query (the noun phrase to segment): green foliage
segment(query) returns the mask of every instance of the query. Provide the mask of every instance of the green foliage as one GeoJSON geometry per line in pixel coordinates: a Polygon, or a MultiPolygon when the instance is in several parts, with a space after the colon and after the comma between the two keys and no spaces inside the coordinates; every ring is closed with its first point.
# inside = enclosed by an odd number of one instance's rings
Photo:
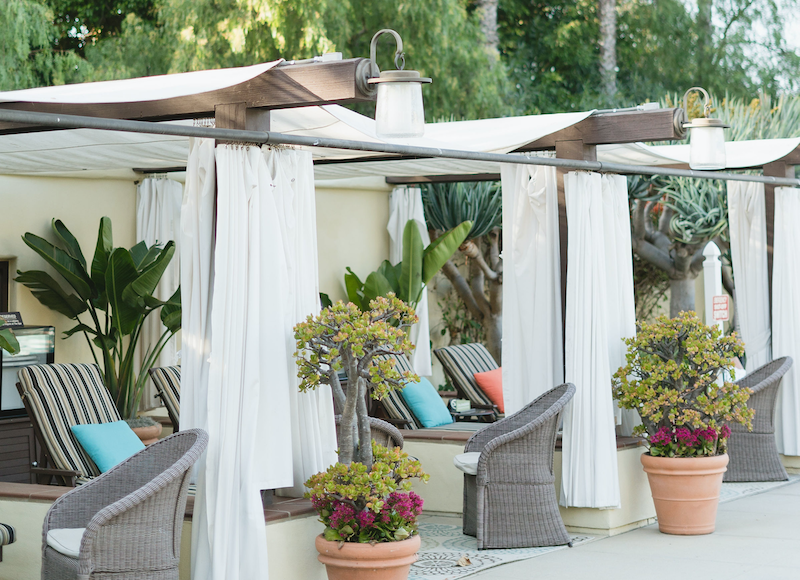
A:
{"type": "Polygon", "coordinates": [[[394,266],[386,259],[377,270],[369,274],[363,283],[348,266],[345,276],[345,285],[349,300],[366,310],[370,302],[379,296],[386,296],[392,293],[412,306],[417,305],[425,288],[432,278],[444,265],[464,241],[472,226],[472,222],[465,221],[455,226],[423,249],[423,244],[417,224],[414,220],[409,220],[404,227],[403,240],[403,260],[394,266]]]}
{"type": "Polygon", "coordinates": [[[374,361],[374,357],[382,354],[405,355],[415,348],[404,331],[418,320],[412,308],[391,294],[387,297],[379,297],[371,301],[369,310],[362,312],[355,304],[338,301],[315,316],[311,315],[303,322],[297,324],[294,328],[297,349],[295,354],[301,391],[312,390],[321,384],[330,384],[331,375],[341,370],[347,370],[348,363],[355,362],[359,370],[368,373],[373,398],[379,399],[392,390],[403,387],[406,381],[419,379],[412,373],[399,373],[391,360],[374,361]]]}
{"type": "Polygon", "coordinates": [[[0,90],[14,90],[46,85],[57,85],[77,80],[86,67],[82,60],[72,52],[61,52],[53,48],[56,37],[56,31],[53,25],[53,15],[43,0],[4,0],[0,5],[0,86],[0,90]]]}
{"type": "Polygon", "coordinates": [[[52,275],[44,271],[19,272],[16,281],[26,286],[43,305],[75,321],[76,325],[64,333],[66,338],[79,332],[83,333],[97,362],[97,356],[91,344],[101,351],[103,359],[103,378],[122,417],[128,419],[136,415],[150,369],[171,337],[181,328],[180,288],[165,303],[152,295],[175,251],[174,242],[170,241],[162,248],[157,245],[150,247],[141,242],[129,250],[113,247],[112,224],[106,216],[100,220],[97,243],[91,266],[87,268],[87,262],[75,237],[60,220],[53,220],[52,227],[58,241],[57,245],[30,233],[23,235],[23,241],[42,258],[71,290],[67,292],[52,275]],[[145,353],[141,367],[136,369],[136,349],[145,319],[157,310],[166,329],[155,345],[151,345],[145,353]],[[89,312],[91,325],[81,322],[80,315],[89,312]]]}
{"type": "Polygon", "coordinates": [[[640,322],[636,338],[624,339],[628,349],[625,366],[618,369],[613,378],[613,394],[622,408],[637,410],[643,422],[636,432],[650,434],[651,454],[672,456],[715,455],[725,452],[726,439],[730,432],[726,422],[736,421],[750,427],[755,412],[746,405],[752,391],[725,380],[720,386],[718,379],[724,370],[733,377],[733,358],[744,353],[743,345],[736,335],[722,336],[718,328],[704,325],[694,312],[684,312],[676,318],[659,317],[653,324],[640,322]]]}
{"type": "Polygon", "coordinates": [[[320,515],[320,520],[326,527],[323,537],[330,541],[343,541],[359,543],[401,541],[418,533],[416,519],[421,512],[422,499],[410,490],[412,479],[417,478],[427,483],[429,475],[423,472],[420,462],[411,458],[399,448],[388,449],[372,441],[372,449],[375,460],[371,468],[359,463],[344,464],[338,463],[308,479],[305,484],[310,490],[306,494],[320,515]]]}
{"type": "Polygon", "coordinates": [[[0,351],[5,350],[12,354],[17,354],[20,350],[19,344],[11,329],[6,329],[0,328],[0,351]]]}
{"type": "Polygon", "coordinates": [[[472,240],[488,234],[492,229],[502,227],[502,193],[498,182],[459,182],[457,183],[447,183],[425,184],[422,187],[424,210],[428,227],[435,230],[444,231],[450,230],[465,221],[470,221],[473,225],[465,240],[472,240]]]}
{"type": "Polygon", "coordinates": [[[724,232],[728,226],[727,200],[726,189],[722,182],[715,180],[696,179],[680,177],[668,176],[657,179],[657,190],[664,198],[663,205],[675,211],[670,221],[670,229],[674,239],[686,244],[703,244],[724,232]]]}

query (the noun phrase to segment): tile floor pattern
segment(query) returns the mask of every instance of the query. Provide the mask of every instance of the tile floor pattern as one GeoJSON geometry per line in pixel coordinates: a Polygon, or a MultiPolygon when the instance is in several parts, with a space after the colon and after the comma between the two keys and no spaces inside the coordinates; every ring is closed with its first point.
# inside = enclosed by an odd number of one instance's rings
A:
{"type": "MultiPolygon", "coordinates": [[[[468,577],[472,580],[622,580],[637,578],[652,580],[673,580],[677,578],[712,580],[800,580],[800,476],[791,474],[788,482],[724,484],[717,519],[716,533],[703,536],[673,536],[660,533],[656,524],[608,538],[593,538],[586,536],[571,549],[559,548],[546,548],[537,553],[520,555],[512,561],[499,562],[470,571],[463,569],[446,574],[424,575],[418,565],[412,568],[412,580],[453,580],[468,577]]],[[[452,526],[460,522],[457,518],[429,516],[421,522],[423,526],[447,525],[452,526]]],[[[432,571],[445,572],[444,568],[437,569],[431,564],[432,571]]],[[[458,542],[453,540],[450,545],[457,548],[458,542]]],[[[423,552],[428,547],[423,539],[423,552]]],[[[420,565],[428,559],[421,558],[420,565]]]]}

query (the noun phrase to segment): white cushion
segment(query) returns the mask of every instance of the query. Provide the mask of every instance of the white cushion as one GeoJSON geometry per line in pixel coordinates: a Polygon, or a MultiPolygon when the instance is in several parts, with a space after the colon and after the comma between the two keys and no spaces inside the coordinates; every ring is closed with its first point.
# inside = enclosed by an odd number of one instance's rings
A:
{"type": "Polygon", "coordinates": [[[470,475],[477,475],[478,460],[481,454],[480,452],[470,452],[457,455],[453,458],[454,465],[463,472],[470,475]]]}
{"type": "Polygon", "coordinates": [[[55,529],[47,531],[47,545],[62,554],[74,558],[78,558],[81,541],[86,528],[64,528],[62,529],[55,529]]]}

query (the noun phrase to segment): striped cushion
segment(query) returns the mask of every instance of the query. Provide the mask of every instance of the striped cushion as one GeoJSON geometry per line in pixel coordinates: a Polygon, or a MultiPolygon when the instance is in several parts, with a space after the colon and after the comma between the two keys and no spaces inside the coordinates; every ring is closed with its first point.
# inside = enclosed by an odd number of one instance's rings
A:
{"type": "Polygon", "coordinates": [[[70,429],[71,425],[104,423],[121,420],[110,394],[104,385],[98,365],[91,364],[55,364],[51,365],[35,365],[23,368],[18,374],[23,391],[35,420],[42,432],[48,452],[57,469],[75,470],[83,477],[98,476],[100,472],[76,440],[70,429]]]}
{"type": "Polygon", "coordinates": [[[477,384],[474,378],[474,374],[493,370],[499,367],[486,348],[480,343],[453,345],[435,350],[434,352],[443,366],[446,373],[453,383],[457,391],[470,400],[474,404],[491,406],[493,403],[477,384]]]}
{"type": "MultiPolygon", "coordinates": [[[[151,377],[167,409],[170,416],[174,421],[178,421],[180,416],[180,383],[181,373],[180,366],[170,366],[166,367],[154,368],[150,370],[151,377]]],[[[174,431],[178,432],[178,425],[174,424],[174,431]]]]}
{"type": "MultiPolygon", "coordinates": [[[[409,423],[404,424],[402,428],[411,429],[420,429],[422,426],[405,403],[399,390],[393,390],[380,400],[386,412],[391,419],[398,420],[409,421],[409,423]]],[[[403,356],[397,357],[390,355],[377,355],[375,359],[391,359],[395,361],[395,369],[402,373],[406,371],[414,372],[413,368],[407,359],[403,356]]]]}
{"type": "Polygon", "coordinates": [[[6,524],[0,523],[0,546],[8,545],[15,542],[16,538],[15,530],[13,526],[6,524]]]}

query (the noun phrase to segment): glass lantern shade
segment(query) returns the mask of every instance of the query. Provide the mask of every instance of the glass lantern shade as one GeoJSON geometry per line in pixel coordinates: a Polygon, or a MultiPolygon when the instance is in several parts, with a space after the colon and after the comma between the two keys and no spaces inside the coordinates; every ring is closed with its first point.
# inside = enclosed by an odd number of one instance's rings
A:
{"type": "Polygon", "coordinates": [[[703,119],[694,119],[690,126],[690,168],[698,170],[720,170],[726,168],[726,153],[724,131],[724,126],[722,122],[716,119],[701,118],[703,119]]]}
{"type": "Polygon", "coordinates": [[[418,71],[386,71],[381,73],[378,85],[376,111],[376,132],[379,137],[390,138],[402,138],[421,137],[424,133],[424,114],[421,83],[429,79],[420,79],[418,71]]]}

